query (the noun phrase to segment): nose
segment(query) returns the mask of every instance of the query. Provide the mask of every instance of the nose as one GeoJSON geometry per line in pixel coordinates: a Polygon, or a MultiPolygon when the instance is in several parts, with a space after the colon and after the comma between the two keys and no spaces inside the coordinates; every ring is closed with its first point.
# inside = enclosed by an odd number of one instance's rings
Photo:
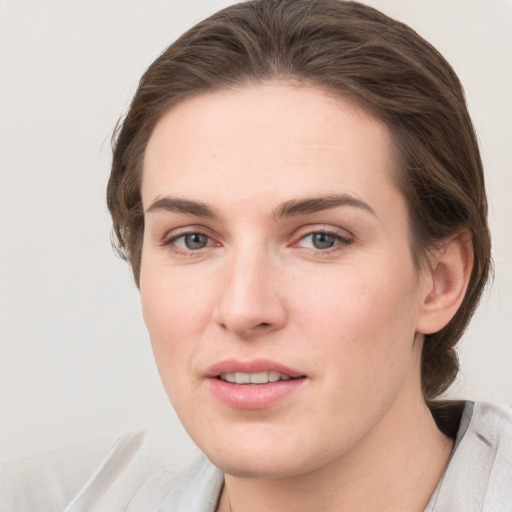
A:
{"type": "Polygon", "coordinates": [[[242,338],[249,338],[280,329],[285,325],[287,317],[284,292],[280,283],[283,276],[266,255],[262,254],[254,254],[254,250],[235,254],[223,270],[224,274],[223,285],[220,289],[213,319],[224,329],[242,338]]]}

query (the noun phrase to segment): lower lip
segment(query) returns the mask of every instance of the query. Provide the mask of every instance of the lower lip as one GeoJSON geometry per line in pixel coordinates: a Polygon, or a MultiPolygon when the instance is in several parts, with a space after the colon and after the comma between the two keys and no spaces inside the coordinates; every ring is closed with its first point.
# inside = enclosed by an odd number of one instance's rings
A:
{"type": "Polygon", "coordinates": [[[234,384],[215,378],[209,378],[208,381],[210,389],[214,395],[224,403],[230,407],[238,409],[247,409],[251,410],[268,408],[277,404],[296,391],[305,382],[306,378],[298,378],[285,381],[280,381],[264,384],[234,384]]]}

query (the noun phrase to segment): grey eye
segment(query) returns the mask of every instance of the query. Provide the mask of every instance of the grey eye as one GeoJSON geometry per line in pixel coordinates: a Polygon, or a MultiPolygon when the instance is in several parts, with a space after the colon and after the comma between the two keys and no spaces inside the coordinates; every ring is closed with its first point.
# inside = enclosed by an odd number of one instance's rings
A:
{"type": "Polygon", "coordinates": [[[336,237],[332,235],[325,233],[315,233],[311,235],[311,241],[313,246],[317,249],[327,249],[333,247],[336,242],[336,237]]]}
{"type": "Polygon", "coordinates": [[[198,233],[192,233],[183,235],[183,241],[186,248],[190,250],[198,250],[203,248],[208,245],[208,238],[206,235],[198,233]]]}

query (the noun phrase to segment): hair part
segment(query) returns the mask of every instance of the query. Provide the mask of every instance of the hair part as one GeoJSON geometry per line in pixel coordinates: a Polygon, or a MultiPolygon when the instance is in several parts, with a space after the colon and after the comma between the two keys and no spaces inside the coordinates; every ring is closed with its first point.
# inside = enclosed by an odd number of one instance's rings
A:
{"type": "Polygon", "coordinates": [[[130,263],[138,287],[139,283],[144,225],[141,187],[145,149],[156,124],[169,109],[188,98],[207,92],[276,80],[313,86],[352,101],[385,123],[390,132],[397,158],[396,183],[406,198],[409,214],[412,255],[417,266],[431,248],[463,232],[468,233],[473,245],[474,263],[467,292],[461,306],[451,321],[439,332],[425,336],[422,360],[422,384],[426,400],[430,401],[448,388],[458,373],[458,361],[455,347],[476,308],[487,280],[491,264],[485,185],[478,145],[461,84],[452,68],[434,48],[409,27],[363,4],[340,0],[253,0],[228,7],[199,23],[184,34],[155,60],[144,74],[125,118],[119,122],[113,136],[113,163],[107,193],[107,201],[113,222],[113,242],[119,254],[130,263]]]}

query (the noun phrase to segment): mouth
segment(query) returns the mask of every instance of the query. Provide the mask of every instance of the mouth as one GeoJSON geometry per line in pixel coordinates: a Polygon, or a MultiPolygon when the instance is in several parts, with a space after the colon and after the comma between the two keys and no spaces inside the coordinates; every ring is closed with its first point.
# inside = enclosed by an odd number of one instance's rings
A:
{"type": "Polygon", "coordinates": [[[211,367],[206,375],[210,390],[215,397],[230,408],[250,410],[267,409],[285,401],[303,386],[308,379],[305,374],[274,362],[258,360],[249,362],[225,361],[211,367]]]}
{"type": "Polygon", "coordinates": [[[205,376],[209,378],[217,378],[227,382],[241,384],[247,384],[251,383],[256,384],[272,382],[276,382],[280,380],[288,380],[306,376],[303,372],[282,364],[275,361],[259,359],[249,361],[225,360],[217,363],[213,365],[205,372],[205,376]]]}
{"type": "Polygon", "coordinates": [[[266,384],[281,381],[288,381],[294,378],[289,375],[273,371],[264,371],[253,373],[239,372],[229,372],[221,373],[217,378],[225,382],[236,384],[266,384]]]}

